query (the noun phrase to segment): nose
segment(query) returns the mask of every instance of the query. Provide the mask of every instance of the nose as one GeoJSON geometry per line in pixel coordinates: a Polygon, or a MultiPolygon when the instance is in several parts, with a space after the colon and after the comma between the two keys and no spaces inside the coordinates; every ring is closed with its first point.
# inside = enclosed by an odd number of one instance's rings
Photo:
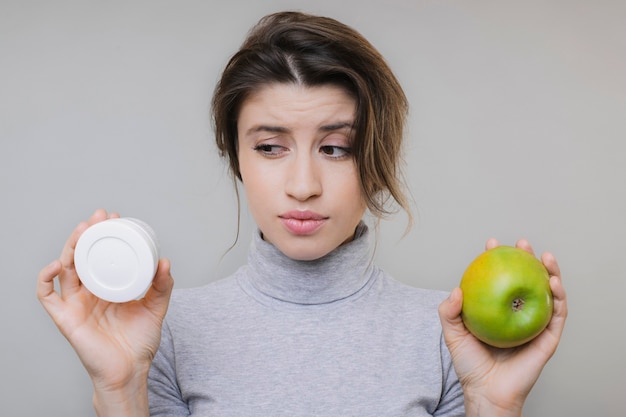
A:
{"type": "Polygon", "coordinates": [[[305,201],[311,198],[321,195],[322,191],[322,183],[320,173],[320,167],[318,167],[315,160],[311,156],[305,155],[301,155],[291,161],[285,185],[285,193],[299,201],[305,201]]]}

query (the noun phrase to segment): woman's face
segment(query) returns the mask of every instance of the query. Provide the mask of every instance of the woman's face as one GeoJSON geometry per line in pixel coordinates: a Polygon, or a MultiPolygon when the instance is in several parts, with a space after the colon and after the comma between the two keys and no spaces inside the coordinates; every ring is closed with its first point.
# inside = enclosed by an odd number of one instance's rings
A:
{"type": "Polygon", "coordinates": [[[250,210],[265,239],[280,249],[286,255],[297,260],[312,260],[324,256],[343,243],[352,239],[354,232],[366,209],[354,160],[351,152],[352,134],[356,107],[354,99],[339,87],[331,86],[308,87],[285,83],[267,85],[246,99],[241,108],[238,121],[238,157],[242,180],[250,210]]]}

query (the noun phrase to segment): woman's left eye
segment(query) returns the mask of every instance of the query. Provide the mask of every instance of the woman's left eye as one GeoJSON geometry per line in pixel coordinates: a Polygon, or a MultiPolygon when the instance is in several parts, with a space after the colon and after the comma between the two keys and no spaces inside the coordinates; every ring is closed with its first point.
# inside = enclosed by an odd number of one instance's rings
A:
{"type": "Polygon", "coordinates": [[[320,148],[320,152],[329,157],[338,159],[346,157],[350,155],[350,149],[345,147],[327,145],[320,148]]]}

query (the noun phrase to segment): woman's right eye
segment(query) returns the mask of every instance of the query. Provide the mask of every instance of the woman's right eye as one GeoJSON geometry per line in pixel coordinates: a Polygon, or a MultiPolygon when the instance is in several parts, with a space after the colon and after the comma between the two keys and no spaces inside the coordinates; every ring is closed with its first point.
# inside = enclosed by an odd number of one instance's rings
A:
{"type": "Polygon", "coordinates": [[[277,156],[284,152],[284,148],[282,146],[271,144],[259,144],[254,147],[254,150],[264,155],[269,156],[277,156]]]}

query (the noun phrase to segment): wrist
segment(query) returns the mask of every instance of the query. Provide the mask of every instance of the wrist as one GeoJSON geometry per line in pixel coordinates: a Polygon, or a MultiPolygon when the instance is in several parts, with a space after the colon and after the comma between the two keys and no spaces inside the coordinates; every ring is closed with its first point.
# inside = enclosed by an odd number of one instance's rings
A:
{"type": "Polygon", "coordinates": [[[489,400],[489,399],[479,395],[475,396],[469,395],[466,393],[464,397],[466,417],[522,417],[523,402],[519,405],[515,403],[499,404],[489,400]]]}
{"type": "Polygon", "coordinates": [[[128,380],[124,385],[110,386],[106,387],[94,382],[94,386],[93,405],[98,417],[122,417],[126,416],[131,417],[149,417],[147,378],[147,372],[143,372],[128,380]]]}

